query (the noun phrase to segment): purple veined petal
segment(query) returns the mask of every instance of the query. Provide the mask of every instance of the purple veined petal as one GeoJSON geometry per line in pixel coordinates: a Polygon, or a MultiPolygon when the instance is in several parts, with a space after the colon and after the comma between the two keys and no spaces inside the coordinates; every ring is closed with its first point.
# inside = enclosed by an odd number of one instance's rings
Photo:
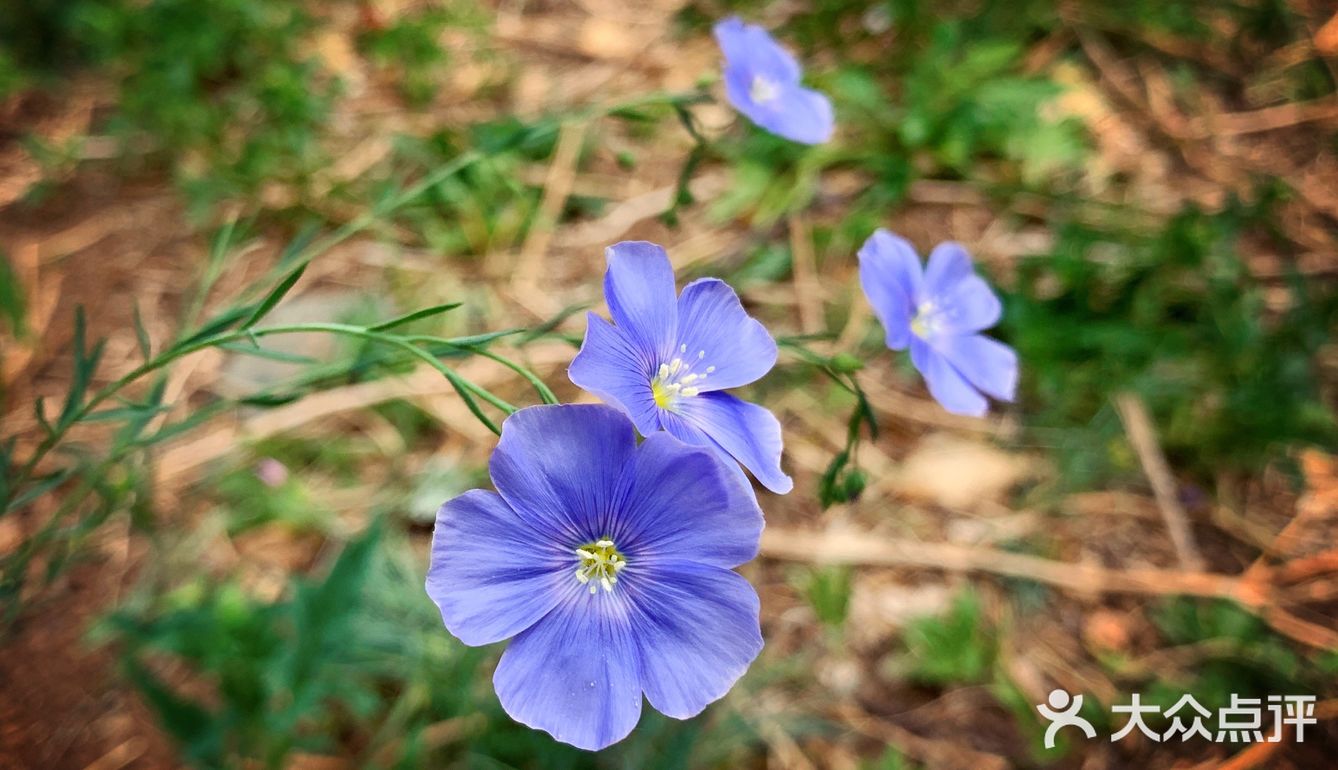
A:
{"type": "Polygon", "coordinates": [[[976,333],[995,325],[1002,316],[1002,306],[996,294],[983,278],[974,274],[966,277],[946,293],[932,300],[936,306],[933,323],[937,334],[957,336],[976,333]]]}
{"type": "Polygon", "coordinates": [[[507,639],[533,625],[556,606],[571,579],[571,556],[543,533],[530,528],[496,493],[473,489],[445,503],[438,511],[426,584],[427,593],[438,606],[447,630],[467,645],[478,646],[507,639]]]}
{"type": "Polygon", "coordinates": [[[958,283],[975,274],[970,255],[959,243],[949,241],[938,244],[930,254],[924,274],[924,299],[932,299],[947,295],[953,291],[958,283]]]}
{"type": "Polygon", "coordinates": [[[866,297],[884,328],[888,347],[895,350],[902,350],[910,343],[912,319],[916,312],[922,284],[922,269],[918,255],[908,241],[883,229],[878,229],[864,244],[858,252],[860,284],[866,297]]]}
{"type": "Polygon", "coordinates": [[[772,38],[762,27],[745,23],[737,17],[730,17],[714,25],[713,32],[725,58],[727,67],[735,67],[775,79],[779,83],[797,83],[801,77],[801,70],[795,58],[772,38]]]}
{"type": "Polygon", "coordinates": [[[693,282],[685,287],[678,300],[679,334],[680,355],[694,374],[700,376],[690,384],[702,392],[742,386],[753,382],[765,375],[775,364],[778,354],[776,343],[763,325],[748,315],[734,290],[722,280],[706,277],[693,282]]]}
{"type": "Polygon", "coordinates": [[[1002,401],[1014,401],[1018,379],[1018,360],[1015,351],[1011,347],[979,333],[963,336],[942,337],[934,339],[931,344],[972,386],[992,397],[1002,401]]]}
{"type": "Polygon", "coordinates": [[[746,468],[761,484],[777,494],[787,494],[793,487],[793,480],[781,470],[782,434],[779,422],[770,411],[723,392],[712,392],[680,399],[672,411],[663,412],[661,417],[665,430],[689,444],[707,445],[707,441],[746,468]]]}
{"type": "Polygon", "coordinates": [[[931,394],[947,411],[957,414],[980,417],[987,413],[989,402],[954,367],[946,358],[917,336],[912,336],[910,343],[911,360],[924,378],[931,394]]]}
{"type": "Polygon", "coordinates": [[[536,531],[551,532],[574,548],[604,535],[612,513],[616,510],[622,472],[636,448],[632,422],[611,406],[589,404],[528,406],[507,418],[503,424],[501,437],[490,461],[490,475],[497,490],[510,507],[536,531]]]}
{"type": "Polygon", "coordinates": [[[732,458],[721,458],[712,447],[689,445],[665,431],[656,431],[644,440],[625,472],[625,503],[618,522],[609,536],[620,545],[625,543],[629,570],[668,560],[682,560],[729,569],[755,558],[764,518],[751,488],[732,458]]]}
{"type": "Polygon", "coordinates": [[[724,569],[684,562],[656,564],[649,579],[626,580],[636,626],[643,689],[652,706],[669,717],[685,719],[700,713],[707,705],[725,695],[745,672],[764,646],[759,624],[760,603],[756,591],[742,576],[724,569]]]}
{"type": "Polygon", "coordinates": [[[621,331],[594,313],[587,313],[587,331],[581,348],[569,367],[568,374],[572,383],[626,413],[644,436],[660,428],[658,414],[650,384],[652,371],[657,364],[648,359],[621,331]]]}
{"type": "Polygon", "coordinates": [[[672,266],[664,249],[656,244],[642,241],[625,241],[606,248],[607,268],[604,285],[606,300],[614,322],[646,359],[661,360],[671,351],[677,328],[677,299],[672,266]]]}
{"type": "Polygon", "coordinates": [[[573,580],[570,592],[560,605],[509,643],[494,673],[494,686],[504,710],[516,721],[550,733],[555,739],[590,751],[602,749],[626,737],[638,722],[642,706],[640,663],[622,583],[615,592],[590,594],[573,580]]]}

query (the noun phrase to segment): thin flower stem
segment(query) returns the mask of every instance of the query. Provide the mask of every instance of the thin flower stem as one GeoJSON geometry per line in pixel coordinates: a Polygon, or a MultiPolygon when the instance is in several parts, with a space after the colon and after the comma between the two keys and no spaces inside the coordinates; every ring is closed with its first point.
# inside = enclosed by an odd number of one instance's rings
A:
{"type": "MultiPolygon", "coordinates": [[[[321,332],[367,339],[394,346],[423,361],[444,375],[466,402],[475,416],[495,433],[500,434],[500,428],[478,408],[472,397],[477,396],[507,414],[515,412],[516,407],[462,377],[429,353],[401,336],[372,331],[365,327],[333,323],[306,323],[300,324],[253,328],[219,333],[164,352],[99,390],[64,422],[56,426],[38,446],[18,475],[14,488],[19,489],[31,476],[37,465],[68,431],[104,402],[138,379],[183,357],[205,349],[233,342],[283,334],[321,332]]],[[[472,345],[455,343],[446,339],[441,341],[459,349],[481,354],[485,349],[472,345]]]]}

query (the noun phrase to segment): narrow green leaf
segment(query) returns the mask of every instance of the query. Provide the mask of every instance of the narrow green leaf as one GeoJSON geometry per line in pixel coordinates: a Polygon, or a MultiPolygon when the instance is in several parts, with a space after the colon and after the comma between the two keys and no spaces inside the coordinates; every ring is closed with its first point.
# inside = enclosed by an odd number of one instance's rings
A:
{"type": "Polygon", "coordinates": [[[142,356],[146,362],[151,359],[151,345],[150,338],[144,326],[138,301],[135,301],[133,308],[133,320],[138,346],[142,356]]]}
{"type": "Polygon", "coordinates": [[[112,408],[89,413],[83,417],[83,422],[108,422],[132,419],[167,411],[172,407],[164,405],[155,406],[147,405],[137,405],[133,406],[112,408]]]}
{"type": "Polygon", "coordinates": [[[456,302],[438,305],[414,311],[369,327],[368,331],[385,331],[419,320],[441,314],[460,307],[462,303],[456,302]]]}
{"type": "Polygon", "coordinates": [[[79,306],[76,311],[74,342],[74,369],[70,386],[63,409],[57,423],[58,428],[68,427],[83,402],[102,353],[105,340],[101,340],[88,351],[86,344],[86,319],[83,308],[79,306]]]}
{"type": "Polygon", "coordinates": [[[130,405],[138,408],[138,413],[131,416],[116,434],[114,442],[116,446],[128,446],[134,444],[156,415],[170,410],[171,406],[163,403],[168,379],[166,372],[162,372],[156,379],[147,399],[142,404],[130,405]]]}
{"type": "Polygon", "coordinates": [[[0,249],[0,315],[6,318],[16,338],[23,337],[27,335],[26,322],[26,299],[16,273],[13,268],[5,252],[0,249]]]}
{"type": "Polygon", "coordinates": [[[177,347],[188,347],[198,342],[221,332],[229,328],[242,318],[253,312],[256,306],[252,304],[231,307],[224,311],[211,320],[207,322],[195,332],[177,343],[177,347]]]}
{"type": "Polygon", "coordinates": [[[54,434],[54,430],[45,413],[45,397],[37,397],[34,403],[34,411],[35,417],[39,425],[49,437],[54,434]]]}
{"type": "Polygon", "coordinates": [[[60,470],[37,480],[21,493],[7,503],[4,512],[7,513],[19,509],[57,487],[69,478],[75,470],[72,466],[60,470]]]}
{"type": "Polygon", "coordinates": [[[410,338],[415,341],[426,342],[430,344],[437,343],[457,348],[466,347],[473,347],[489,343],[498,339],[523,333],[525,329],[510,329],[505,330],[452,338],[443,338],[427,336],[418,336],[410,338]]]}
{"type": "Polygon", "coordinates": [[[203,408],[193,411],[185,418],[180,421],[162,426],[157,432],[145,437],[137,439],[136,443],[141,446],[153,446],[190,430],[211,419],[232,407],[233,402],[225,401],[219,401],[203,408]]]}
{"type": "Polygon", "coordinates": [[[241,329],[246,329],[254,325],[273,309],[292,288],[301,277],[308,265],[305,261],[289,272],[269,293],[256,307],[250,316],[241,325],[241,329]]]}
{"type": "Polygon", "coordinates": [[[230,343],[225,343],[217,346],[220,349],[238,354],[245,355],[288,363],[309,365],[319,363],[319,360],[311,357],[260,347],[256,344],[230,343]]]}

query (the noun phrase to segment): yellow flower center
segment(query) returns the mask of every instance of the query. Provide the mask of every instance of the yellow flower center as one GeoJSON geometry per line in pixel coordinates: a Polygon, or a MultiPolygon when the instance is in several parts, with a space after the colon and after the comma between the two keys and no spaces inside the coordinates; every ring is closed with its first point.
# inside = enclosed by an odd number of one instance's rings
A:
{"type": "Polygon", "coordinates": [[[627,565],[626,559],[617,550],[612,540],[605,538],[575,549],[575,553],[578,559],[575,575],[578,582],[589,587],[589,591],[593,596],[601,586],[606,592],[611,592],[618,581],[618,575],[627,565]]]}
{"type": "Polygon", "coordinates": [[[686,344],[681,344],[677,356],[667,363],[662,363],[650,382],[653,397],[657,407],[668,410],[673,408],[680,397],[692,397],[700,394],[701,388],[709,374],[715,371],[715,366],[707,366],[702,372],[692,372],[693,367],[703,361],[706,354],[704,350],[698,352],[695,358],[688,356],[686,344]]]}

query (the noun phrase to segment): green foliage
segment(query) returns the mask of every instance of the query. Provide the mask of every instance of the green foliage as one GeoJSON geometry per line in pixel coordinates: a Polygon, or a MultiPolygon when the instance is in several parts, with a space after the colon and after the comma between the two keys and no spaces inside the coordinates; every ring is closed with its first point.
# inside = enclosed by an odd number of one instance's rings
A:
{"type": "Polygon", "coordinates": [[[820,621],[830,627],[839,629],[844,624],[847,617],[852,586],[852,572],[849,567],[838,566],[809,569],[798,581],[806,598],[820,621]]]}
{"type": "Polygon", "coordinates": [[[876,760],[864,762],[861,766],[865,770],[915,770],[918,766],[912,762],[903,754],[894,747],[887,747],[881,756],[876,760]]]}
{"type": "Polygon", "coordinates": [[[914,681],[934,685],[979,684],[990,680],[997,654],[997,640],[983,617],[979,599],[973,591],[964,591],[954,601],[946,616],[920,618],[908,625],[903,638],[912,658],[910,676],[914,681]]]}
{"type": "Polygon", "coordinates": [[[1204,650],[1203,658],[1194,665],[1190,681],[1173,682],[1155,681],[1151,683],[1149,699],[1167,706],[1189,691],[1206,707],[1213,709],[1228,705],[1232,692],[1245,697],[1322,692],[1332,680],[1314,662],[1298,654],[1290,643],[1270,629],[1263,621],[1233,603],[1222,601],[1207,602],[1176,599],[1165,602],[1151,617],[1169,645],[1178,646],[1196,645],[1204,650]]]}
{"type": "Polygon", "coordinates": [[[283,767],[295,752],[327,753],[354,744],[358,766],[413,766],[458,767],[689,769],[733,766],[756,751],[757,740],[737,718],[724,713],[684,723],[647,712],[632,738],[598,755],[579,751],[508,719],[499,707],[489,682],[497,651],[464,647],[442,631],[440,616],[422,591],[422,574],[408,545],[374,527],[345,546],[322,580],[295,579],[284,596],[270,603],[249,596],[236,581],[215,582],[196,577],[111,617],[101,632],[118,640],[125,670],[189,762],[200,768],[283,767]],[[189,672],[190,683],[156,674],[165,670],[189,672]],[[190,682],[208,682],[207,695],[190,682]]]}
{"type": "Polygon", "coordinates": [[[897,123],[898,136],[909,150],[926,149],[945,170],[966,176],[977,171],[981,159],[998,158],[1009,161],[1017,170],[1010,175],[1029,187],[1050,180],[1057,172],[1079,168],[1088,154],[1082,129],[1074,122],[1046,118],[1046,105],[1060,95],[1062,89],[1046,79],[1019,75],[1023,47],[1015,40],[966,39],[962,26],[948,22],[934,27],[926,49],[918,54],[905,77],[901,120],[897,123]]]}
{"type": "Polygon", "coordinates": [[[1269,231],[1272,201],[1266,196],[1252,206],[1236,202],[1214,215],[1189,208],[1158,231],[1117,227],[1102,230],[1074,222],[1060,228],[1053,253],[1022,264],[1017,288],[1007,299],[1004,327],[1027,367],[1025,403],[1039,405],[1031,422],[1040,436],[1053,431],[1066,480],[1078,487],[1136,468],[1120,441],[1120,426],[1107,404],[1110,394],[1126,388],[1140,394],[1158,422],[1162,443],[1176,465],[1208,475],[1218,470],[1258,468],[1295,443],[1335,441],[1334,419],[1321,402],[1313,357],[1338,321],[1338,299],[1313,284],[1293,278],[1287,282],[1288,307],[1275,313],[1264,308],[1265,285],[1252,278],[1237,253],[1241,236],[1248,229],[1269,231]]]}
{"type": "Polygon", "coordinates": [[[464,3],[448,2],[440,5],[430,5],[399,14],[391,24],[370,24],[359,38],[359,47],[376,64],[391,71],[401,93],[412,106],[423,106],[431,101],[452,61],[449,47],[443,44],[443,34],[449,29],[460,30],[481,26],[487,23],[487,18],[464,3]]]}
{"type": "Polygon", "coordinates": [[[319,140],[338,83],[308,53],[304,41],[314,28],[313,20],[296,2],[253,0],[78,0],[70,1],[19,3],[20,12],[0,21],[0,95],[33,77],[54,81],[79,65],[95,67],[114,84],[116,109],[107,127],[130,147],[154,150],[182,180],[197,205],[255,191],[267,180],[298,184],[325,162],[319,140]]]}
{"type": "Polygon", "coordinates": [[[0,318],[15,337],[23,337],[26,333],[26,321],[27,303],[22,286],[6,252],[0,248],[0,318]]]}

